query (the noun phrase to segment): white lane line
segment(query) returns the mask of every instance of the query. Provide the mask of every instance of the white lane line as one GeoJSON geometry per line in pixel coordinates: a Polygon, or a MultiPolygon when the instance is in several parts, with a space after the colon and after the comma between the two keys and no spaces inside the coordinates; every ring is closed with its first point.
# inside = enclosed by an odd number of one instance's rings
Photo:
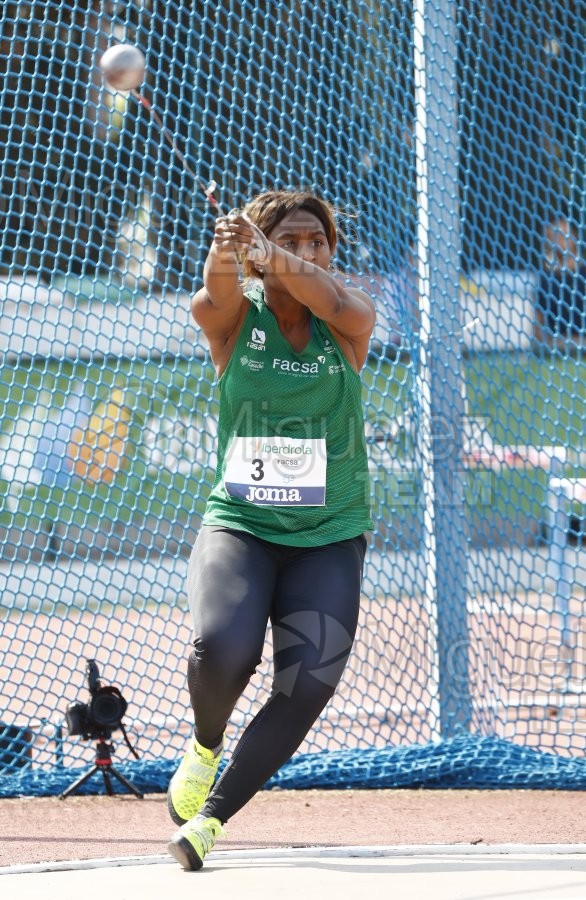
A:
{"type": "MultiPolygon", "coordinates": [[[[455,856],[492,856],[499,855],[525,856],[586,855],[586,844],[533,844],[529,845],[515,844],[425,844],[417,845],[362,846],[279,848],[213,851],[207,859],[218,862],[245,859],[251,860],[305,858],[357,858],[455,856]]],[[[148,856],[103,858],[62,861],[0,867],[0,875],[28,874],[61,871],[66,871],[160,864],[176,864],[175,860],[166,854],[148,856]]]]}

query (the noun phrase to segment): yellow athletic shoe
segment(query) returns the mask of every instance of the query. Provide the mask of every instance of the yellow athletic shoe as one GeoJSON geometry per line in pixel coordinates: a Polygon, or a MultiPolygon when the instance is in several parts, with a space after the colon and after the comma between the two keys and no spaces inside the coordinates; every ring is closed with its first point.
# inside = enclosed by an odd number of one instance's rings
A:
{"type": "Polygon", "coordinates": [[[222,755],[221,748],[217,753],[202,746],[194,738],[179,767],[170,781],[167,794],[167,803],[170,816],[176,825],[182,825],[199,813],[207,798],[214,782],[222,755]]]}
{"type": "Polygon", "coordinates": [[[201,868],[205,857],[212,849],[217,838],[226,835],[221,822],[217,818],[198,815],[183,825],[173,836],[168,845],[168,852],[188,871],[194,871],[201,868]]]}

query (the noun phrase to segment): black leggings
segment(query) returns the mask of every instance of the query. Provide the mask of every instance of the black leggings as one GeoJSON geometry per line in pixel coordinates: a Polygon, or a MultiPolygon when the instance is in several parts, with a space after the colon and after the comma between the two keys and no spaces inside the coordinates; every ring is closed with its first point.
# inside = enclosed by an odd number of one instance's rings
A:
{"type": "Polygon", "coordinates": [[[336,689],[350,652],[358,619],[361,580],[366,544],[364,536],[312,548],[295,548],[268,542],[241,531],[205,526],[200,530],[188,567],[188,596],[193,619],[195,640],[188,666],[188,683],[195,720],[195,735],[201,744],[212,749],[220,743],[229,717],[261,659],[268,620],[272,623],[274,675],[270,697],[244,731],[225,769],[202,810],[205,816],[214,816],[224,822],[234,815],[294,753],[336,689]]]}

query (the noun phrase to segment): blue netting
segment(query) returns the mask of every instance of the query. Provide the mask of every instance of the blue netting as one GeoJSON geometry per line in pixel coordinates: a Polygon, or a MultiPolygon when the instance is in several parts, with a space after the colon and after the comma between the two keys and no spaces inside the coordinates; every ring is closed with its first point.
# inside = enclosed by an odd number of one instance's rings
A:
{"type": "MultiPolygon", "coordinates": [[[[271,782],[272,786],[582,787],[586,698],[584,624],[586,464],[585,440],[584,269],[586,22],[580,3],[431,0],[418,4],[386,2],[145,2],[4,2],[0,11],[4,72],[0,88],[0,311],[0,795],[60,793],[94,760],[92,744],[68,735],[63,719],[69,703],[88,700],[84,661],[95,657],[104,684],[116,684],[130,703],[125,720],[139,762],[118,738],[114,761],[142,790],[164,790],[191,728],[185,673],[191,635],[185,595],[187,561],[214,474],[217,403],[208,349],[188,314],[212,231],[213,211],[144,105],[105,87],[96,61],[115,42],[136,42],[148,59],[143,94],[153,104],[199,180],[218,182],[217,196],[227,210],[267,187],[311,187],[337,205],[344,234],[336,259],[340,277],[365,286],[377,301],[378,321],[364,375],[364,400],[375,528],[369,542],[360,625],[353,653],[338,693],[291,762],[271,782]]],[[[270,691],[270,634],[263,661],[229,724],[228,749],[270,691]]],[[[97,775],[81,791],[104,789],[97,775]]]]}
{"type": "MultiPolygon", "coordinates": [[[[297,754],[267,782],[266,789],[388,789],[405,788],[458,789],[462,788],[493,789],[586,790],[586,760],[562,757],[526,748],[498,738],[462,736],[437,743],[404,747],[326,751],[310,754],[297,754]]],[[[0,780],[0,797],[36,795],[51,796],[66,790],[76,778],[85,773],[85,769],[51,770],[47,772],[25,771],[0,780]]],[[[162,759],[126,763],[119,771],[142,793],[165,792],[176,767],[176,760],[162,759]]],[[[107,793],[99,771],[75,791],[76,795],[107,793]]],[[[114,793],[130,793],[123,784],[111,777],[114,793]]]]}

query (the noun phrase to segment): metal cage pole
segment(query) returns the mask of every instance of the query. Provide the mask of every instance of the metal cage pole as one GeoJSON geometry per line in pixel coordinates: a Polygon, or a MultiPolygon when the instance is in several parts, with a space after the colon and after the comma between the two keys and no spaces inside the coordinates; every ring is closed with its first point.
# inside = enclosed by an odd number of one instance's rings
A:
{"type": "Polygon", "coordinates": [[[458,191],[457,32],[457,0],[413,0],[413,30],[415,91],[415,135],[417,200],[418,295],[420,319],[416,384],[419,411],[418,452],[422,478],[425,568],[425,598],[430,624],[431,692],[437,687],[433,712],[438,719],[438,735],[447,739],[470,726],[471,708],[468,669],[469,644],[467,618],[467,564],[464,495],[464,473],[462,463],[464,396],[461,351],[462,343],[459,295],[460,257],[460,232],[458,191]]]}

